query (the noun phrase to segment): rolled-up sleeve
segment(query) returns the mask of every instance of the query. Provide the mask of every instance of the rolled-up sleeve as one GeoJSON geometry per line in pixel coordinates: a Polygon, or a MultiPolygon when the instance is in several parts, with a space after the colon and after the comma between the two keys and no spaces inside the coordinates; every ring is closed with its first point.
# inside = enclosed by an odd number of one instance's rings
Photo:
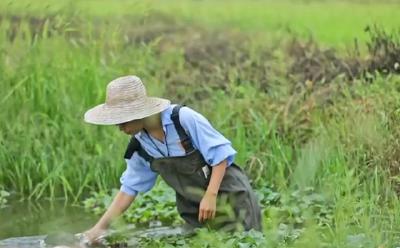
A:
{"type": "Polygon", "coordinates": [[[182,126],[191,138],[193,144],[201,153],[209,165],[214,166],[227,159],[228,165],[230,165],[233,163],[236,153],[232,146],[231,142],[215,129],[205,117],[199,113],[187,107],[183,107],[180,111],[180,121],[182,126]]]}
{"type": "Polygon", "coordinates": [[[131,159],[126,159],[127,167],[123,173],[120,179],[121,185],[120,191],[132,196],[136,196],[139,192],[143,193],[148,191],[154,186],[157,177],[157,173],[153,172],[147,164],[147,162],[135,152],[131,159]]]}

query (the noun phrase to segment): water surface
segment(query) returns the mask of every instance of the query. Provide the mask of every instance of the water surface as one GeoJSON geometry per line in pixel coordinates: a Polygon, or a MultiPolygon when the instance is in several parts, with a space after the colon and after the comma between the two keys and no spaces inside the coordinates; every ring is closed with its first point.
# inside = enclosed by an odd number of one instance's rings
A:
{"type": "Polygon", "coordinates": [[[42,201],[38,202],[28,201],[19,201],[11,200],[7,207],[0,209],[0,240],[11,237],[16,237],[47,234],[51,235],[72,234],[84,231],[90,228],[97,220],[99,218],[85,211],[82,207],[69,205],[63,200],[53,201],[42,201]]]}

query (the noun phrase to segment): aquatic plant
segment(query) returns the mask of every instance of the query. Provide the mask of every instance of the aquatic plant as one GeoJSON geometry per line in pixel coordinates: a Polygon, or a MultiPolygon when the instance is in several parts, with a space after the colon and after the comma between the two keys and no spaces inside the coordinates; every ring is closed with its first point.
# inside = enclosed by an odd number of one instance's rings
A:
{"type": "MultiPolygon", "coordinates": [[[[177,224],[182,223],[182,218],[181,220],[176,209],[175,200],[175,192],[162,181],[159,181],[155,187],[151,191],[144,194],[140,194],[135,200],[134,205],[124,213],[123,218],[126,222],[138,225],[144,224],[145,227],[151,222],[159,221],[164,224],[177,224]]],[[[91,196],[87,198],[83,201],[83,205],[86,210],[95,214],[100,215],[104,212],[111,202],[118,189],[114,189],[111,193],[103,192],[92,192],[91,196]]]]}

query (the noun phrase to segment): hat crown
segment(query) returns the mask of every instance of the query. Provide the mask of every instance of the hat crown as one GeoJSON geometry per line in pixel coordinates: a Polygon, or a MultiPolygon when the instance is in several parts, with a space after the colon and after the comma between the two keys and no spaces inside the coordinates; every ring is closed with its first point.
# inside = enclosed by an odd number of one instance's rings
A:
{"type": "Polygon", "coordinates": [[[86,111],[84,118],[85,122],[102,125],[111,125],[123,123],[134,120],[140,119],[159,113],[164,110],[170,105],[170,101],[166,99],[155,97],[148,97],[144,86],[139,77],[132,75],[120,77],[110,82],[107,86],[105,103],[96,106],[86,111]]]}
{"type": "Polygon", "coordinates": [[[137,102],[141,102],[145,100],[147,95],[146,90],[140,78],[139,77],[130,75],[131,76],[126,76],[117,78],[112,81],[107,85],[106,100],[106,104],[111,106],[112,105],[116,106],[128,103],[137,102]]]}

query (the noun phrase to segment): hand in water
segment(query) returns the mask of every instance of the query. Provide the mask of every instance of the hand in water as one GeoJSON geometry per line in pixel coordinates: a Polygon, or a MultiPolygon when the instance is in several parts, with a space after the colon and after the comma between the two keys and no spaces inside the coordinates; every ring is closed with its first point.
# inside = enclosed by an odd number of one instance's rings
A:
{"type": "Polygon", "coordinates": [[[103,239],[106,233],[106,229],[99,228],[95,226],[81,234],[80,235],[80,243],[86,245],[91,245],[100,244],[104,241],[103,239]]]}

